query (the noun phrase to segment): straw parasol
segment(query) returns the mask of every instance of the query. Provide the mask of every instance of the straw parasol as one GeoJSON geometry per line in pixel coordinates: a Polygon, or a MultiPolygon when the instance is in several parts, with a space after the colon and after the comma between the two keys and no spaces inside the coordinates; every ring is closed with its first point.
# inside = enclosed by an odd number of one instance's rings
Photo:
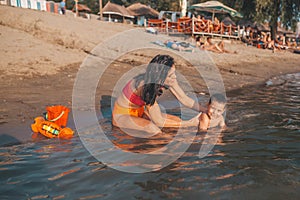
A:
{"type": "Polygon", "coordinates": [[[139,3],[134,3],[136,4],[133,4],[127,7],[127,9],[131,15],[136,16],[150,16],[154,18],[157,18],[159,16],[159,12],[152,8],[143,4],[139,3]]]}
{"type": "Polygon", "coordinates": [[[111,3],[109,0],[108,3],[104,6],[103,10],[103,14],[113,14],[121,16],[130,18],[134,18],[135,17],[131,15],[133,14],[130,14],[128,10],[123,6],[121,6],[117,4],[111,3]]]}
{"type": "MultiPolygon", "coordinates": [[[[79,12],[86,12],[90,13],[91,11],[91,9],[85,5],[83,4],[77,4],[77,8],[79,12]]],[[[74,13],[76,10],[76,5],[75,5],[72,10],[74,13]]]]}
{"type": "Polygon", "coordinates": [[[231,15],[233,17],[238,17],[242,18],[242,15],[238,12],[232,8],[229,7],[223,4],[218,1],[207,1],[207,2],[195,4],[194,4],[189,8],[192,9],[202,11],[210,12],[213,13],[212,16],[212,18],[214,18],[214,14],[217,13],[227,13],[231,15]]]}

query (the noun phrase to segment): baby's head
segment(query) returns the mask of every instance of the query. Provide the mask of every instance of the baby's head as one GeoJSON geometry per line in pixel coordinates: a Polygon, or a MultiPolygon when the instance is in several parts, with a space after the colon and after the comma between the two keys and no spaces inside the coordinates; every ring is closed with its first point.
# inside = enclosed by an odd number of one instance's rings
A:
{"type": "Polygon", "coordinates": [[[210,99],[208,105],[207,113],[210,118],[216,118],[220,117],[224,113],[226,105],[226,100],[225,96],[219,93],[215,93],[217,94],[213,94],[210,99]]]}

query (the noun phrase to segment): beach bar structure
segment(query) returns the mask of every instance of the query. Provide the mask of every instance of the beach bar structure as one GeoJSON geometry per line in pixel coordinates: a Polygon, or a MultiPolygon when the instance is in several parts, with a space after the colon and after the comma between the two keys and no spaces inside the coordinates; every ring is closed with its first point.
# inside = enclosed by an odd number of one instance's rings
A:
{"type": "Polygon", "coordinates": [[[238,39],[241,37],[240,34],[240,28],[239,26],[235,26],[231,24],[226,25],[225,23],[221,22],[220,25],[219,29],[214,29],[214,25],[212,24],[206,24],[205,26],[211,26],[211,28],[207,29],[205,28],[202,22],[200,22],[197,18],[181,17],[183,18],[178,18],[176,22],[173,22],[167,19],[149,19],[147,25],[148,23],[148,27],[152,27],[156,29],[161,33],[172,34],[177,34],[175,33],[184,34],[199,35],[216,37],[229,38],[238,39]]]}
{"type": "Polygon", "coordinates": [[[215,13],[229,14],[233,17],[242,17],[242,15],[235,10],[217,1],[208,1],[204,3],[195,4],[189,7],[190,10],[208,12],[212,13],[211,19],[207,19],[198,15],[197,18],[195,16],[191,17],[184,17],[178,18],[175,22],[173,19],[169,20],[168,18],[164,18],[154,19],[148,20],[148,27],[155,27],[158,31],[168,33],[180,33],[196,35],[202,35],[223,37],[239,39],[240,37],[240,30],[239,26],[235,26],[235,24],[229,19],[223,22],[219,22],[218,20],[215,20],[215,13]]]}
{"type": "Polygon", "coordinates": [[[192,20],[192,34],[194,35],[213,36],[225,38],[229,38],[238,39],[241,37],[240,34],[240,26],[235,26],[231,24],[226,25],[226,24],[222,22],[217,26],[220,28],[215,28],[215,25],[211,23],[212,24],[207,24],[205,25],[210,27],[206,28],[200,27],[203,26],[203,22],[198,20],[197,18],[193,17],[192,20]]]}
{"type": "Polygon", "coordinates": [[[121,22],[126,23],[127,21],[125,20],[129,20],[130,23],[133,23],[134,16],[123,6],[121,6],[117,4],[111,3],[109,0],[106,5],[104,7],[102,11],[104,18],[105,18],[110,22],[121,22]]]}
{"type": "MultiPolygon", "coordinates": [[[[204,35],[208,34],[208,35],[224,37],[235,38],[239,38],[240,36],[240,30],[239,26],[236,26],[232,23],[221,22],[215,21],[215,14],[217,13],[224,14],[228,14],[233,17],[237,17],[242,18],[243,16],[238,12],[232,8],[229,7],[218,1],[205,1],[207,2],[195,4],[190,6],[189,10],[208,12],[212,14],[211,20],[205,20],[207,19],[197,17],[197,18],[193,17],[193,34],[200,34],[204,35]],[[207,25],[204,28],[203,25],[207,25]]],[[[229,21],[233,22],[231,20],[227,20],[227,22],[229,21]]]]}

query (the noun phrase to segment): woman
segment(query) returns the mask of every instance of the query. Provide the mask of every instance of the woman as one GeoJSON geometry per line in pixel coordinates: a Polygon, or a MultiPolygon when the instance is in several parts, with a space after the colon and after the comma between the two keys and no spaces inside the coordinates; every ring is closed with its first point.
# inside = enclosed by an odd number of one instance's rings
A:
{"type": "Polygon", "coordinates": [[[176,50],[181,51],[192,51],[192,52],[194,51],[193,48],[189,47],[186,47],[182,46],[182,44],[175,41],[169,40],[168,40],[163,43],[167,46],[166,47],[176,50]]]}
{"type": "Polygon", "coordinates": [[[215,33],[219,33],[221,28],[221,24],[217,17],[214,17],[214,20],[212,24],[213,26],[213,32],[215,33]]]}
{"type": "MultiPolygon", "coordinates": [[[[123,90],[122,94],[117,98],[112,115],[113,119],[112,121],[113,125],[122,128],[131,129],[148,133],[147,135],[143,135],[142,137],[148,137],[162,132],[159,127],[179,127],[198,126],[199,122],[199,115],[189,120],[185,121],[176,116],[162,113],[158,104],[156,98],[162,94],[164,90],[169,89],[183,105],[198,111],[205,109],[197,104],[197,102],[190,98],[185,93],[180,87],[176,79],[174,60],[173,58],[167,55],[156,55],[148,65],[145,73],[137,76],[127,83],[123,90]]],[[[131,133],[132,136],[137,136],[132,133],[131,133]]]]}
{"type": "Polygon", "coordinates": [[[225,45],[223,41],[221,41],[217,43],[213,44],[210,37],[209,36],[203,46],[200,46],[204,49],[208,51],[211,51],[217,53],[232,53],[236,54],[237,52],[235,51],[233,52],[225,49],[225,45]]]}

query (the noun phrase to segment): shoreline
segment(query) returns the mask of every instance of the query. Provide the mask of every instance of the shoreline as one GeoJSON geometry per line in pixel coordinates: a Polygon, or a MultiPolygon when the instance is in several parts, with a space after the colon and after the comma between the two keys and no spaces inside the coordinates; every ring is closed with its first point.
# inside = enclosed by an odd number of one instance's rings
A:
{"type": "MultiPolygon", "coordinates": [[[[20,142],[29,141],[31,132],[30,125],[35,117],[42,115],[48,105],[61,104],[71,108],[73,84],[80,65],[87,55],[98,44],[108,38],[120,32],[134,28],[132,25],[114,24],[106,22],[101,22],[95,19],[89,20],[67,16],[56,15],[51,13],[41,12],[5,6],[0,6],[0,19],[1,49],[2,53],[0,61],[1,81],[1,95],[0,100],[2,104],[0,119],[1,146],[5,145],[12,141],[20,142]]],[[[300,56],[287,51],[272,53],[273,51],[248,47],[238,41],[227,42],[225,47],[231,51],[237,51],[239,54],[225,54],[207,53],[215,63],[222,76],[226,92],[243,89],[245,87],[261,87],[267,80],[284,74],[299,73],[300,56]]],[[[152,55],[156,54],[156,50],[125,55],[112,70],[116,69],[122,74],[136,65],[148,63],[152,55]]],[[[195,86],[196,90],[203,91],[204,83],[197,79],[190,68],[185,68],[184,62],[178,61],[178,67],[195,86]]],[[[116,82],[117,80],[114,73],[109,73],[103,80],[109,82],[116,82]]],[[[102,87],[96,94],[109,94],[109,88],[102,87]]],[[[74,129],[74,123],[70,112],[69,126],[74,129]]]]}

